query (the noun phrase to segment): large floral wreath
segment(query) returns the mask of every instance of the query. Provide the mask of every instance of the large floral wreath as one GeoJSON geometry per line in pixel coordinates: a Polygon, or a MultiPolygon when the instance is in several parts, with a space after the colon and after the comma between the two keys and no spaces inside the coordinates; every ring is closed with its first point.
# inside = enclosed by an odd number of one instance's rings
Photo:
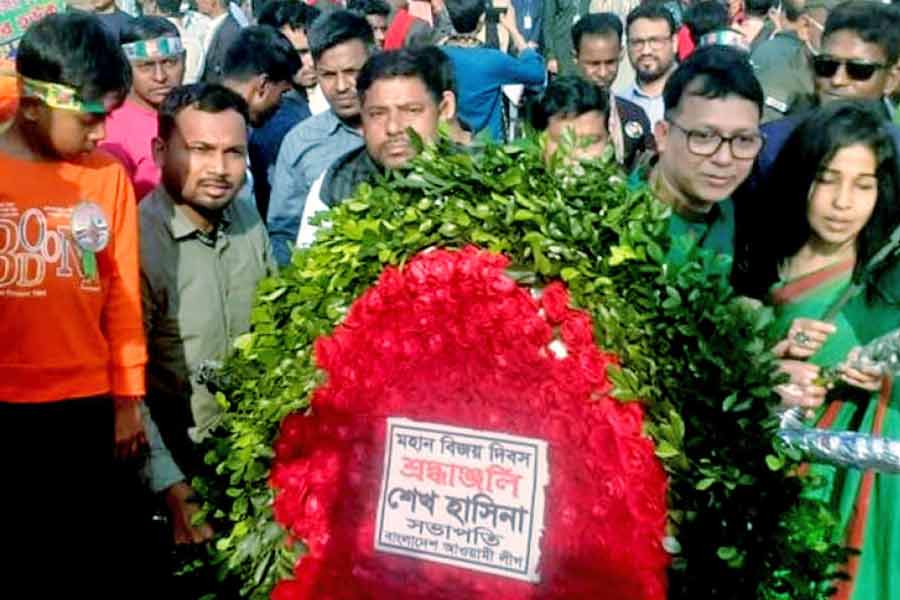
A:
{"type": "MultiPolygon", "coordinates": [[[[354,196],[331,211],[315,245],[294,254],[292,267],[260,284],[251,333],[240,338],[223,372],[224,388],[217,398],[225,410],[222,429],[205,457],[216,473],[195,483],[221,533],[215,545],[214,565],[240,583],[244,596],[262,600],[282,580],[295,580],[277,589],[289,597],[302,586],[355,589],[364,584],[392,586],[407,559],[372,556],[369,500],[335,497],[327,482],[337,475],[370,489],[383,430],[373,397],[411,417],[442,418],[450,423],[523,432],[566,427],[584,448],[600,442],[570,417],[620,420],[619,434],[603,438],[636,449],[629,457],[648,465],[646,481],[628,480],[624,497],[642,507],[621,513],[659,539],[654,466],[645,459],[646,442],[637,431],[644,410],[643,432],[652,439],[668,482],[668,597],[681,599],[826,600],[842,552],[834,543],[835,518],[823,504],[803,497],[795,459],[773,448],[774,360],[764,351],[772,342],[764,318],[737,301],[728,282],[729,263],[683,239],[669,240],[666,209],[643,187],[629,187],[613,164],[586,164],[578,177],[561,177],[543,164],[541,147],[489,146],[476,156],[455,153],[443,142],[423,151],[408,174],[392,174],[375,186],[361,185],[354,196]],[[540,302],[549,320],[559,319],[560,335],[580,340],[564,361],[547,356],[531,377],[515,378],[522,368],[493,369],[521,394],[510,397],[500,390],[480,395],[484,410],[476,416],[451,410],[445,399],[467,397],[453,386],[454,376],[427,359],[455,340],[473,339],[472,355],[488,362],[546,346],[549,323],[535,317],[535,304],[505,278],[499,280],[520,308],[518,330],[492,318],[491,311],[506,311],[470,290],[461,291],[451,285],[391,302],[403,310],[381,312],[388,289],[415,284],[415,273],[452,255],[439,251],[419,256],[426,248],[460,249],[472,244],[512,261],[507,273],[522,284],[550,294],[540,302]],[[555,385],[568,414],[542,413],[528,403],[544,401],[555,385]],[[449,310],[462,300],[481,311],[461,328],[449,310]],[[418,351],[424,362],[375,358],[418,351]],[[354,515],[356,530],[332,519],[333,512],[354,515]],[[430,373],[442,395],[425,395],[424,377],[430,373]],[[586,347],[592,320],[595,343],[618,359],[586,347]],[[426,325],[412,321],[418,315],[450,315],[426,325]],[[605,359],[611,390],[594,370],[605,359]],[[280,491],[275,505],[284,529],[274,521],[272,481],[280,491]],[[440,293],[458,302],[422,304],[440,293]],[[408,336],[404,327],[441,337],[408,336]],[[614,406],[611,398],[644,406],[614,406]],[[558,379],[564,364],[573,378],[558,379]],[[561,280],[575,309],[568,308],[561,280]]],[[[545,540],[550,553],[579,555],[593,544],[610,543],[610,570],[633,564],[629,552],[646,561],[647,571],[633,575],[650,590],[660,548],[608,535],[616,523],[593,511],[626,510],[608,497],[601,480],[561,492],[579,506],[547,517],[563,520],[590,513],[598,522],[578,520],[586,534],[545,540]]],[[[442,580],[447,571],[426,565],[412,570],[411,585],[442,580]]],[[[546,592],[566,589],[547,560],[546,592]]],[[[578,458],[583,478],[596,469],[588,452],[578,458]]],[[[574,475],[563,468],[564,476],[551,477],[552,486],[572,484],[574,475]]],[[[572,585],[591,585],[576,569],[568,576],[572,585]]],[[[476,392],[492,380],[468,384],[476,392]]],[[[458,573],[453,582],[476,585],[458,573]]]]}
{"type": "Polygon", "coordinates": [[[595,346],[590,315],[568,307],[568,296],[561,283],[550,284],[537,301],[504,273],[507,259],[470,247],[458,252],[438,250],[419,255],[401,269],[388,268],[376,284],[357,300],[335,333],[316,342],[317,364],[328,373],[327,383],[313,393],[312,414],[288,416],[278,439],[272,481],[277,490],[274,515],[291,533],[306,542],[309,553],[296,566],[296,580],[283,581],[272,596],[279,600],[306,598],[354,599],[369,598],[614,598],[633,600],[665,598],[665,569],[669,561],[662,545],[666,520],[665,499],[666,481],[651,441],[642,434],[642,406],[612,400],[606,370],[611,359],[595,346]],[[387,415],[542,438],[550,443],[550,498],[541,547],[540,585],[374,552],[373,537],[387,415]]]}

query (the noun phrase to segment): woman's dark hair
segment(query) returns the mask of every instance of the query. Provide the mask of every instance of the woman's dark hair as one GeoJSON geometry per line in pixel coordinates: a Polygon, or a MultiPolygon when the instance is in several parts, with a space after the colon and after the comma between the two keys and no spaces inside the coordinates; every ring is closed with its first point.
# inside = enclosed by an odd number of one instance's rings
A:
{"type": "Polygon", "coordinates": [[[215,114],[229,110],[233,110],[239,113],[248,125],[250,121],[248,107],[245,100],[235,92],[218,84],[198,83],[176,87],[168,94],[158,109],[158,137],[167,142],[176,128],[176,117],[184,108],[193,107],[200,111],[215,114]]]}
{"type": "Polygon", "coordinates": [[[120,44],[126,44],[141,41],[151,40],[162,37],[180,37],[178,29],[174,24],[164,17],[152,16],[144,16],[133,19],[120,35],[120,44]]]}
{"type": "Polygon", "coordinates": [[[356,85],[358,94],[361,100],[375,82],[383,79],[406,78],[417,78],[422,82],[437,105],[441,103],[448,82],[445,81],[445,71],[433,51],[421,49],[401,49],[401,50],[381,52],[370,57],[358,75],[356,85]]]}
{"type": "Polygon", "coordinates": [[[684,24],[688,29],[695,44],[699,43],[700,37],[715,31],[729,28],[729,18],[727,8],[717,0],[704,0],[690,5],[684,15],[684,24]]]}
{"type": "Polygon", "coordinates": [[[900,179],[898,172],[897,152],[888,128],[875,103],[860,101],[841,101],[826,104],[809,115],[793,132],[778,155],[771,172],[758,197],[768,199],[770,209],[760,213],[773,217],[766,221],[764,236],[758,231],[748,256],[748,275],[744,286],[751,295],[763,298],[778,278],[777,268],[782,261],[795,255],[809,239],[812,233],[808,220],[808,198],[818,175],[830,162],[839,150],[854,145],[862,145],[872,149],[876,158],[877,198],[872,215],[857,237],[857,262],[853,275],[854,280],[859,281],[864,267],[872,256],[879,251],[900,221],[900,205],[897,201],[900,179]]]}
{"type": "Polygon", "coordinates": [[[324,52],[338,45],[354,40],[359,40],[371,51],[374,46],[374,35],[371,27],[364,17],[347,10],[337,10],[323,13],[315,19],[307,31],[307,35],[311,53],[314,61],[318,61],[324,52]]]}
{"type": "Polygon", "coordinates": [[[546,129],[551,118],[558,115],[562,115],[576,117],[592,111],[597,111],[604,115],[605,123],[609,114],[609,95],[592,83],[574,75],[557,77],[549,84],[541,97],[531,108],[530,121],[535,130],[542,131],[546,129]]]}
{"type": "Polygon", "coordinates": [[[91,102],[100,101],[109,93],[119,93],[123,99],[130,89],[132,81],[130,64],[117,41],[95,16],[82,13],[65,13],[46,16],[30,27],[21,40],[16,54],[16,69],[20,75],[37,80],[65,85],[74,89],[82,100],[91,102]]]}

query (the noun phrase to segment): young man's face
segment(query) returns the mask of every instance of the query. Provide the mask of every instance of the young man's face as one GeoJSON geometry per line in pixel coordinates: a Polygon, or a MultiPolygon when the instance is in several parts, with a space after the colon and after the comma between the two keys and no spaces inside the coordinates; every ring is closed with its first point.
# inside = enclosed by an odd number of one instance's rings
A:
{"type": "Polygon", "coordinates": [[[599,86],[607,89],[611,87],[617,76],[622,52],[621,45],[616,35],[595,35],[585,34],[580,41],[580,46],[576,50],[576,62],[580,68],[585,78],[599,86]]]}
{"type": "Polygon", "coordinates": [[[50,158],[66,160],[76,160],[92,152],[105,137],[105,122],[107,114],[119,106],[124,98],[118,93],[112,92],[103,97],[102,101],[107,110],[106,114],[88,113],[50,107],[40,102],[29,100],[27,105],[23,107],[26,120],[29,124],[29,135],[37,146],[36,150],[42,155],[50,158]]]}
{"type": "Polygon", "coordinates": [[[607,146],[608,140],[608,130],[606,122],[606,115],[599,111],[595,110],[578,115],[557,114],[549,118],[546,136],[545,159],[549,160],[556,153],[567,134],[572,136],[576,144],[568,158],[572,160],[586,160],[600,158],[607,146]]]}
{"type": "Polygon", "coordinates": [[[677,48],[677,37],[670,29],[667,21],[662,19],[651,19],[641,18],[634,21],[628,29],[627,47],[630,61],[635,70],[639,82],[654,82],[668,73],[674,64],[677,48]]]}
{"type": "Polygon", "coordinates": [[[323,52],[316,64],[317,77],[323,93],[331,107],[341,119],[357,119],[360,113],[360,105],[356,89],[356,78],[370,55],[367,48],[361,40],[353,39],[337,45],[323,52]]]}
{"type": "Polygon", "coordinates": [[[366,92],[362,109],[363,132],[367,149],[372,159],[386,168],[396,168],[402,166],[415,156],[416,152],[407,132],[410,127],[427,143],[436,138],[439,119],[448,120],[453,117],[455,110],[455,100],[452,93],[446,91],[441,102],[437,103],[421,79],[413,76],[376,80],[366,92]]]}
{"type": "Polygon", "coordinates": [[[658,167],[671,186],[696,212],[706,212],[716,203],[730,197],[734,191],[748,176],[761,144],[759,128],[760,112],[756,104],[740,96],[730,95],[720,98],[707,98],[691,93],[695,86],[689,83],[678,106],[667,119],[657,123],[655,132],[660,157],[658,167]],[[752,156],[735,157],[733,148],[736,144],[745,149],[755,143],[759,144],[752,156]],[[724,141],[715,146],[715,136],[734,138],[730,144],[724,141]],[[706,156],[711,146],[713,151],[706,156]]]}
{"type": "Polygon", "coordinates": [[[168,140],[154,139],[154,158],[162,173],[162,180],[169,192],[176,201],[182,202],[203,213],[215,213],[227,207],[240,190],[245,177],[247,148],[247,127],[242,116],[234,110],[227,110],[217,113],[208,113],[192,107],[181,109],[175,119],[175,127],[168,140]]]}
{"type": "Polygon", "coordinates": [[[301,59],[301,67],[294,79],[295,85],[305,89],[315,87],[316,83],[316,73],[305,30],[301,28],[295,29],[288,25],[284,25],[280,31],[289,40],[301,59]]]}
{"type": "Polygon", "coordinates": [[[184,52],[177,55],[158,58],[150,58],[131,61],[133,81],[132,90],[138,101],[153,109],[157,109],[167,95],[173,88],[182,85],[185,69],[184,52]]]}
{"type": "Polygon", "coordinates": [[[383,15],[370,14],[365,16],[366,20],[372,28],[376,44],[379,49],[383,48],[387,29],[387,17],[383,15]]]}
{"type": "Polygon", "coordinates": [[[865,42],[856,32],[849,30],[838,30],[823,39],[821,53],[814,58],[815,86],[820,102],[824,103],[841,99],[860,99],[879,100],[894,86],[894,69],[888,63],[884,49],[876,44],[865,42]]]}

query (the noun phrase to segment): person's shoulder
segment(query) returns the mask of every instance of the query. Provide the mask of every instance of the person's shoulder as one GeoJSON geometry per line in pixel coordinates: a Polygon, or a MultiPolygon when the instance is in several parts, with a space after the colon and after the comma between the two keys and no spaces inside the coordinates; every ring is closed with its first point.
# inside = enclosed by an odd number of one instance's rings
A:
{"type": "Polygon", "coordinates": [[[644,109],[633,101],[617,94],[615,98],[616,102],[616,106],[620,115],[625,119],[641,121],[642,124],[649,124],[649,119],[644,109]]]}
{"type": "Polygon", "coordinates": [[[96,173],[98,177],[107,178],[122,177],[128,179],[127,171],[118,157],[104,148],[100,147],[79,159],[76,164],[81,167],[90,172],[96,173]]]}

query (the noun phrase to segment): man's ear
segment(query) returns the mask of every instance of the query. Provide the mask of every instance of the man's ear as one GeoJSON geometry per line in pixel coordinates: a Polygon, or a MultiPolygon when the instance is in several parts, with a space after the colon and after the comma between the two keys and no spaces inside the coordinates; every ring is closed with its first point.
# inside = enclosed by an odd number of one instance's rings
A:
{"type": "Polygon", "coordinates": [[[885,96],[891,96],[896,94],[900,88],[900,60],[888,70],[888,78],[885,85],[885,96]]]}
{"type": "Polygon", "coordinates": [[[457,102],[455,94],[451,91],[448,90],[443,92],[441,101],[438,106],[439,119],[446,122],[452,121],[457,115],[457,102]]]}
{"type": "Polygon", "coordinates": [[[669,132],[670,132],[669,124],[664,120],[659,120],[654,126],[654,135],[656,142],[657,150],[660,154],[665,151],[667,145],[669,132]]]}
{"type": "Polygon", "coordinates": [[[45,104],[34,98],[22,97],[19,102],[21,111],[25,119],[30,122],[35,123],[41,120],[42,114],[47,108],[45,104]]]}
{"type": "Polygon", "coordinates": [[[165,163],[164,154],[166,149],[166,145],[165,141],[158,137],[154,137],[151,144],[152,152],[154,163],[158,168],[162,169],[165,163]]]}
{"type": "Polygon", "coordinates": [[[251,80],[249,93],[248,96],[252,98],[256,97],[260,99],[264,99],[273,86],[273,82],[269,80],[265,74],[259,74],[251,80]]]}

